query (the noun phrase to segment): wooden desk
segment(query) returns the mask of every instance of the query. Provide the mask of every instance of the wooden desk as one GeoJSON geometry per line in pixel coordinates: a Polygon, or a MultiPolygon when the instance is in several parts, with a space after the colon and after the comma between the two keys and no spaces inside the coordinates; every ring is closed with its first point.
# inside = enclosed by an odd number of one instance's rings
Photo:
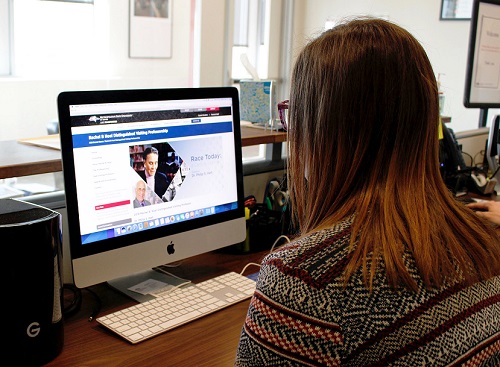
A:
{"type": "MultiPolygon", "coordinates": [[[[0,141],[0,151],[5,152],[0,158],[0,179],[13,177],[17,177],[62,171],[61,153],[58,150],[30,145],[11,140],[12,141],[0,141]]],[[[243,126],[241,127],[242,143],[243,146],[249,146],[261,144],[280,143],[286,141],[286,133],[243,126]]]]}
{"type": "Polygon", "coordinates": [[[287,133],[282,131],[274,131],[242,126],[241,129],[242,146],[244,147],[262,144],[268,144],[281,143],[286,141],[287,137],[287,133]]]}
{"type": "MultiPolygon", "coordinates": [[[[89,292],[82,290],[83,301],[81,309],[76,314],[66,317],[64,323],[64,346],[61,354],[45,366],[167,366],[183,367],[204,366],[216,367],[233,366],[239,338],[250,300],[244,301],[135,345],[129,343],[115,334],[110,332],[95,321],[89,322],[88,318],[95,303],[94,299],[89,292]]],[[[179,266],[170,271],[176,275],[190,279],[196,283],[229,271],[241,272],[245,265],[250,262],[260,263],[261,258],[270,250],[265,250],[260,252],[248,254],[231,254],[227,252],[217,251],[197,256],[186,260],[179,266]]],[[[102,302],[101,315],[135,304],[135,302],[104,284],[100,284],[90,288],[98,294],[102,302]]],[[[259,271],[257,266],[248,266],[245,275],[259,271]]]]}
{"type": "Polygon", "coordinates": [[[61,153],[57,150],[48,148],[44,148],[20,143],[14,140],[9,141],[4,141],[0,142],[0,149],[3,153],[0,157],[0,179],[5,178],[25,176],[62,171],[61,153]]]}

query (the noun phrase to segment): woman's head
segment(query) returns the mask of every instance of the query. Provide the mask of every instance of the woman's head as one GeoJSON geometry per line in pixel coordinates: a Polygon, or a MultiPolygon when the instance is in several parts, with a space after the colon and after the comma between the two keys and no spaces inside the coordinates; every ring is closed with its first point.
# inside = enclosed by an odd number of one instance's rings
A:
{"type": "Polygon", "coordinates": [[[325,32],[308,44],[298,56],[292,75],[289,116],[289,169],[292,203],[297,211],[297,218],[302,229],[310,230],[335,213],[352,214],[356,209],[354,201],[360,199],[360,193],[371,195],[372,191],[391,193],[399,185],[422,183],[424,179],[439,182],[438,147],[438,91],[433,69],[422,46],[409,32],[394,24],[380,19],[359,18],[341,24],[325,32]]]}
{"type": "Polygon", "coordinates": [[[430,63],[423,48],[412,35],[397,25],[378,19],[357,19],[336,26],[308,44],[298,56],[293,72],[289,105],[289,151],[288,184],[294,221],[302,235],[323,227],[328,227],[352,215],[350,254],[344,273],[346,282],[360,267],[367,286],[371,287],[379,268],[384,267],[389,285],[396,287],[403,285],[418,292],[417,279],[408,271],[406,254],[411,254],[424,285],[428,287],[439,287],[447,281],[461,279],[470,284],[480,279],[488,279],[500,272],[500,242],[496,233],[470,210],[457,202],[445,186],[439,170],[438,149],[439,123],[437,83],[430,63]]]}

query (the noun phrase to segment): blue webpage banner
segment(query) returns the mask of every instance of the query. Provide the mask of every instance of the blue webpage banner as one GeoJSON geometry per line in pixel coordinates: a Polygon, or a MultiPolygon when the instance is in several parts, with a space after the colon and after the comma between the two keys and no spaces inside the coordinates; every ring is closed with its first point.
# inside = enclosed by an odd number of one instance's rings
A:
{"type": "Polygon", "coordinates": [[[171,126],[167,126],[155,128],[125,130],[127,129],[97,133],[75,134],[73,137],[73,148],[82,148],[94,146],[113,144],[121,144],[129,142],[136,142],[164,139],[168,139],[193,136],[208,135],[212,134],[232,132],[233,128],[232,121],[225,122],[193,125],[171,126]]]}

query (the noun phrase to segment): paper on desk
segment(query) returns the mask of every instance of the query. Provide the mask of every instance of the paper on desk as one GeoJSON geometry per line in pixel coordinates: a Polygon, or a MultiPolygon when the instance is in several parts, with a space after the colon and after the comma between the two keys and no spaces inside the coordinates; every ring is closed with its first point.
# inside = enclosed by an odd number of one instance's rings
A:
{"type": "Polygon", "coordinates": [[[143,295],[152,294],[156,293],[162,290],[165,290],[166,287],[170,288],[174,287],[166,283],[153,279],[148,279],[136,285],[127,288],[131,291],[136,292],[143,295]]]}
{"type": "Polygon", "coordinates": [[[12,186],[16,189],[21,190],[27,194],[28,195],[39,194],[41,193],[52,192],[56,190],[56,187],[38,183],[22,183],[20,184],[16,184],[12,186]]]}
{"type": "Polygon", "coordinates": [[[40,137],[33,138],[23,139],[18,140],[18,142],[25,144],[31,145],[58,150],[62,149],[61,148],[60,145],[60,141],[59,134],[51,134],[53,135],[48,135],[40,137]]]}
{"type": "Polygon", "coordinates": [[[12,187],[12,186],[1,184],[0,187],[0,198],[7,198],[20,197],[24,196],[25,193],[22,191],[12,187]]]}

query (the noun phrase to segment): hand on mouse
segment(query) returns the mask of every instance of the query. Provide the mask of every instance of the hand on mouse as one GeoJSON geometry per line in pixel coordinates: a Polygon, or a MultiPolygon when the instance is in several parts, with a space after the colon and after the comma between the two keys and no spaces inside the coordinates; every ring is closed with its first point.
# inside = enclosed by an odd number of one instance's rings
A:
{"type": "Polygon", "coordinates": [[[479,202],[467,204],[467,207],[471,208],[471,209],[476,211],[476,213],[479,217],[483,218],[496,225],[500,227],[500,201],[483,201],[479,202]]]}

